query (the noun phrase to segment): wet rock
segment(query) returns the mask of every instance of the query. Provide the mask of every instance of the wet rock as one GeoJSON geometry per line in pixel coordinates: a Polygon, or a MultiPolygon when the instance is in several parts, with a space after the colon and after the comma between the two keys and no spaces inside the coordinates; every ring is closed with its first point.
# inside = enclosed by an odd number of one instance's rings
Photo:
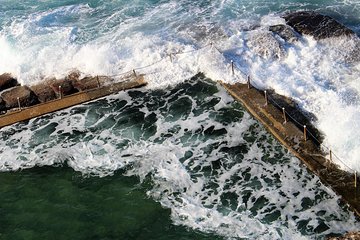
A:
{"type": "Polygon", "coordinates": [[[320,14],[313,11],[301,11],[289,13],[283,16],[287,24],[295,29],[299,33],[313,36],[314,38],[318,40],[333,37],[345,36],[354,35],[355,33],[350,29],[341,24],[331,17],[320,14]]]}
{"type": "Polygon", "coordinates": [[[47,83],[52,90],[54,91],[58,98],[59,96],[60,98],[60,90],[62,95],[63,96],[70,95],[78,92],[78,90],[74,88],[74,87],[71,80],[64,78],[66,79],[56,79],[48,80],[47,83]]]}
{"type": "Polygon", "coordinates": [[[296,42],[299,38],[298,35],[290,26],[286,25],[280,25],[282,24],[278,25],[270,26],[269,29],[272,32],[278,35],[287,42],[292,43],[296,42]]]}
{"type": "Polygon", "coordinates": [[[18,85],[19,85],[16,79],[11,76],[11,74],[6,73],[1,75],[0,76],[0,91],[2,91],[9,88],[14,87],[18,85]]]}
{"type": "Polygon", "coordinates": [[[75,70],[71,72],[70,72],[66,78],[66,79],[71,81],[74,82],[78,81],[79,80],[81,75],[80,71],[75,70]]]}
{"type": "Polygon", "coordinates": [[[1,98],[3,99],[6,104],[6,108],[10,109],[11,108],[17,108],[18,106],[18,97],[22,108],[23,107],[28,107],[39,103],[39,101],[35,94],[31,91],[31,89],[26,86],[17,86],[5,91],[1,93],[1,98]]]}
{"type": "Polygon", "coordinates": [[[0,114],[5,114],[7,109],[6,104],[6,103],[0,96],[0,114]]]}
{"type": "Polygon", "coordinates": [[[55,93],[51,87],[45,83],[41,83],[41,84],[34,85],[30,87],[31,89],[38,98],[41,103],[53,100],[57,98],[57,97],[55,93]]]}
{"type": "Polygon", "coordinates": [[[350,232],[341,237],[330,237],[326,239],[328,240],[359,240],[360,238],[360,232],[350,232]]]}
{"type": "Polygon", "coordinates": [[[73,82],[74,87],[79,91],[84,91],[97,88],[103,86],[107,84],[105,83],[110,83],[111,79],[111,78],[104,76],[99,76],[93,77],[89,76],[73,82]]]}
{"type": "Polygon", "coordinates": [[[268,31],[255,31],[249,36],[247,44],[250,49],[254,52],[263,57],[269,59],[273,58],[274,59],[279,59],[284,57],[286,53],[281,44],[276,38],[272,32],[268,31]]]}

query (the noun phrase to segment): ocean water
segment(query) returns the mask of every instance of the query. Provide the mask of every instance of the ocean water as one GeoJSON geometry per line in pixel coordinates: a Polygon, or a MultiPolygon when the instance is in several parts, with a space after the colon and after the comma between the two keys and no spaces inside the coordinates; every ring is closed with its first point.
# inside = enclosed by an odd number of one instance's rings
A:
{"type": "Polygon", "coordinates": [[[20,1],[0,0],[0,72],[10,72],[24,84],[33,84],[49,77],[62,77],[77,68],[84,75],[110,75],[116,78],[133,69],[144,74],[149,85],[145,88],[123,92],[103,99],[1,129],[0,139],[0,239],[261,239],[321,239],[326,236],[360,229],[360,223],[332,190],[325,186],[275,140],[236,102],[214,81],[245,82],[248,74],[260,88],[271,88],[279,93],[293,98],[302,109],[314,114],[313,124],[324,133],[324,144],[330,147],[343,162],[336,161],[346,171],[360,170],[360,100],[360,62],[353,58],[352,52],[359,44],[358,39],[339,38],[317,41],[307,35],[292,43],[282,43],[282,57],[262,56],[258,53],[272,48],[271,44],[263,46],[251,43],[251,39],[268,31],[268,26],[284,22],[280,15],[289,10],[315,10],[333,17],[360,35],[360,0],[299,1],[269,1],[265,0],[245,1],[92,1],[20,1]],[[230,64],[232,59],[237,67],[235,74],[231,75],[230,64]]]}

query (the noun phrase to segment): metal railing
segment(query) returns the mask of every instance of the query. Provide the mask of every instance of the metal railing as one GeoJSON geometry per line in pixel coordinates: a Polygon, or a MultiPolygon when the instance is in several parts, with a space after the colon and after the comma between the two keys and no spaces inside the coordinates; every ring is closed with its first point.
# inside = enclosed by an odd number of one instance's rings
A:
{"type": "MultiPolygon", "coordinates": [[[[308,138],[308,134],[315,141],[324,149],[329,153],[329,159],[333,164],[338,165],[333,161],[335,157],[343,166],[344,166],[351,172],[355,175],[355,188],[357,183],[357,171],[353,169],[347,164],[331,150],[331,148],[325,145],[307,128],[306,124],[301,123],[294,117],[288,112],[286,111],[285,106],[283,106],[279,103],[273,98],[267,94],[266,90],[264,90],[266,104],[270,100],[275,105],[282,110],[285,124],[288,116],[295,124],[304,129],[304,138],[305,142],[308,138]]],[[[112,75],[109,77],[117,77],[134,75],[136,76],[138,71],[151,67],[167,59],[173,62],[173,58],[178,55],[187,54],[197,52],[208,47],[213,51],[213,49],[224,57],[224,53],[216,46],[211,42],[210,43],[196,49],[183,52],[176,52],[168,54],[156,61],[150,64],[132,69],[125,72],[118,74],[112,75]]],[[[255,79],[251,79],[249,74],[244,73],[235,63],[232,59],[228,63],[230,67],[231,72],[234,77],[240,77],[247,81],[249,89],[251,86],[261,91],[262,89],[258,84],[255,79]],[[238,72],[234,71],[237,70],[238,72]],[[240,75],[236,74],[239,73],[240,75]]]]}

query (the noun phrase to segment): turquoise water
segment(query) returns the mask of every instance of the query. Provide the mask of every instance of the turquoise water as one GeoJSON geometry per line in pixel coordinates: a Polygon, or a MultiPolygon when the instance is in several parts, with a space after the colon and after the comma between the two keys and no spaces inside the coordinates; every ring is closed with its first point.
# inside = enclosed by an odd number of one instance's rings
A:
{"type": "Polygon", "coordinates": [[[314,10],[332,16],[360,35],[360,2],[356,0],[302,1],[186,1],[74,1],[20,1],[0,0],[0,72],[11,72],[21,83],[30,85],[50,77],[63,77],[75,68],[84,75],[111,75],[115,77],[133,69],[145,75],[148,87],[120,93],[100,100],[1,129],[0,138],[0,239],[268,239],[322,239],[326,236],[337,235],[360,228],[359,222],[338,197],[303,166],[276,141],[215,82],[220,79],[230,83],[247,81],[245,76],[238,71],[233,76],[228,66],[231,60],[260,87],[274,89],[279,93],[293,98],[300,107],[316,116],[312,123],[324,133],[324,142],[353,169],[359,169],[360,104],[360,62],[348,62],[352,48],[356,54],[357,39],[331,39],[319,42],[305,35],[296,43],[281,43],[285,54],[281,59],[266,58],[257,54],[270,46],[251,45],[251,39],[267,32],[269,25],[283,23],[280,15],[289,10],[314,10]],[[210,42],[219,49],[220,53],[209,47],[210,42]],[[170,62],[169,54],[187,52],[173,56],[170,62]]]}
{"type": "Polygon", "coordinates": [[[249,239],[297,239],[320,238],[358,228],[359,223],[333,192],[320,183],[319,179],[309,172],[259,125],[238,103],[233,101],[221,87],[199,75],[179,85],[161,90],[133,90],[24,123],[5,128],[1,131],[3,171],[0,175],[1,189],[0,201],[1,217],[0,235],[5,239],[69,239],[226,239],[230,238],[249,239]]]}

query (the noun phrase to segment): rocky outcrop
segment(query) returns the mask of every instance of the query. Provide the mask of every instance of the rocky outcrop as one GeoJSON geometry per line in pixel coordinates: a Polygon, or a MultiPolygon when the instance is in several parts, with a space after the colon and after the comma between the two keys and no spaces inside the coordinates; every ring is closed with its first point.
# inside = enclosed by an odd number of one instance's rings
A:
{"type": "Polygon", "coordinates": [[[35,94],[31,91],[31,89],[25,86],[17,86],[5,91],[1,93],[1,97],[4,101],[7,109],[16,108],[18,107],[18,97],[21,107],[26,107],[34,105],[39,103],[39,101],[35,94]]]}
{"type": "Polygon", "coordinates": [[[2,91],[9,88],[14,87],[18,85],[19,85],[16,79],[11,76],[11,74],[6,73],[1,75],[0,76],[0,91],[2,91]]]}
{"type": "Polygon", "coordinates": [[[30,88],[38,98],[41,103],[53,100],[57,98],[56,94],[55,93],[52,88],[49,85],[42,83],[36,85],[30,86],[30,88]]]}
{"type": "Polygon", "coordinates": [[[0,114],[4,114],[7,110],[6,106],[6,102],[0,97],[0,114]]]}
{"type": "Polygon", "coordinates": [[[360,238],[360,232],[350,232],[341,237],[332,237],[326,239],[328,240],[359,240],[360,238]]]}
{"type": "MultiPolygon", "coordinates": [[[[66,96],[83,91],[105,87],[110,84],[114,83],[113,78],[106,76],[98,76],[94,77],[90,76],[81,79],[81,73],[78,71],[73,71],[62,79],[45,79],[40,83],[30,86],[20,86],[15,78],[12,77],[11,74],[4,74],[0,75],[0,114],[5,114],[19,108],[19,101],[21,108],[25,108],[31,106],[41,103],[45,103],[66,96]]],[[[123,81],[133,80],[134,77],[131,73],[131,75],[123,77],[123,81]]]]}
{"type": "Polygon", "coordinates": [[[301,11],[299,12],[295,12],[289,13],[283,16],[287,24],[292,27],[298,32],[302,34],[314,36],[313,37],[318,40],[332,37],[347,36],[356,34],[350,29],[341,24],[332,18],[313,11],[301,11]]]}
{"type": "Polygon", "coordinates": [[[78,92],[78,90],[74,88],[74,87],[71,80],[66,78],[64,79],[52,79],[47,81],[47,83],[52,90],[54,91],[58,98],[59,96],[60,98],[60,94],[63,96],[70,95],[78,92]]]}
{"type": "Polygon", "coordinates": [[[94,77],[88,76],[90,77],[86,77],[73,82],[73,86],[79,91],[84,91],[97,88],[111,81],[111,78],[104,76],[100,76],[94,77]]]}
{"type": "Polygon", "coordinates": [[[272,32],[268,31],[255,31],[249,36],[247,44],[250,49],[255,53],[265,58],[270,59],[279,59],[285,56],[285,51],[282,46],[281,44],[276,38],[272,32]]]}
{"type": "Polygon", "coordinates": [[[280,24],[282,25],[274,25],[269,27],[269,30],[274,33],[276,34],[287,42],[292,43],[296,42],[299,38],[298,35],[290,26],[280,24]]]}

